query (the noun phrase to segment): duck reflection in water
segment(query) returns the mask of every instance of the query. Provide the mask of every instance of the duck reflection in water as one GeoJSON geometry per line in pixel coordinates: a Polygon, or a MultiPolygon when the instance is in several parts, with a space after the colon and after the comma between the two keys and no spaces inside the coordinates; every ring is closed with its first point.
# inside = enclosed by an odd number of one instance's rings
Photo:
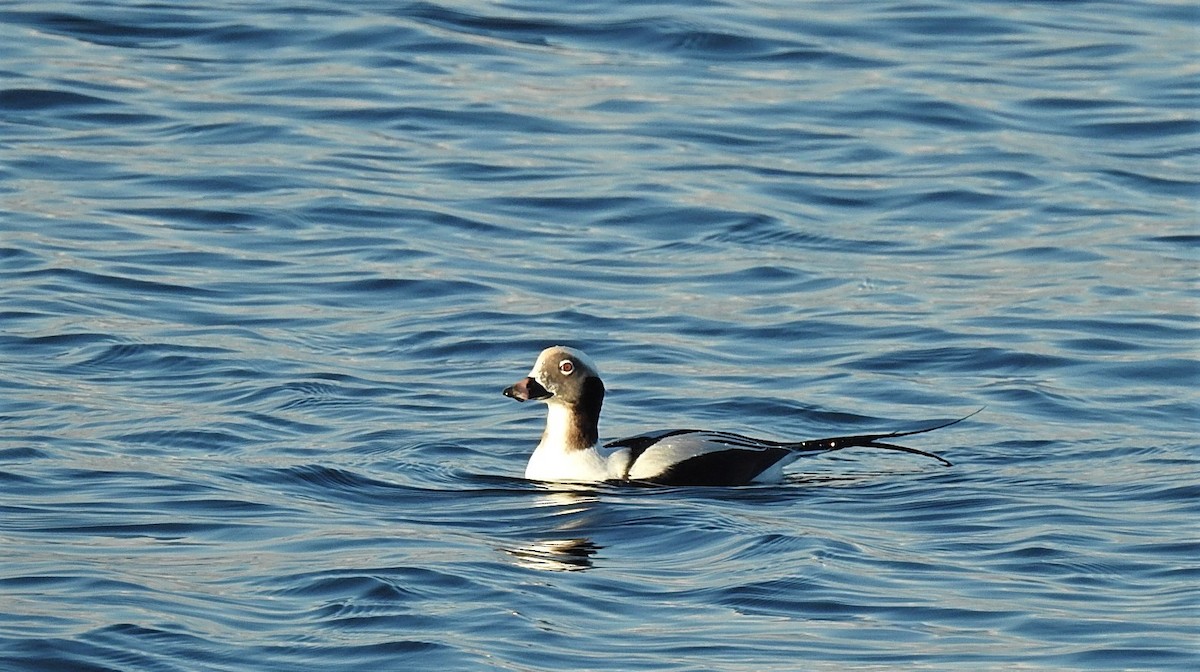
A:
{"type": "Polygon", "coordinates": [[[592,505],[599,501],[593,489],[581,486],[575,487],[568,486],[571,490],[551,492],[538,498],[535,507],[553,507],[557,509],[552,515],[561,518],[561,522],[553,528],[553,532],[562,533],[562,537],[533,541],[514,548],[501,548],[522,567],[546,571],[582,571],[593,567],[592,557],[603,548],[584,536],[574,536],[570,534],[587,525],[592,505]]]}
{"type": "Polygon", "coordinates": [[[504,550],[522,567],[547,571],[582,571],[593,567],[592,556],[602,548],[586,538],[574,538],[542,541],[535,542],[516,548],[504,550]]]}

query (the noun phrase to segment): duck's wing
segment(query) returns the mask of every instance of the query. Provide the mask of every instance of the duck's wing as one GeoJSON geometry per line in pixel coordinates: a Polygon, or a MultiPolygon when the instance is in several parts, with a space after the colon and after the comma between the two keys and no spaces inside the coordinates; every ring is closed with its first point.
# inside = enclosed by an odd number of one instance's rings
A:
{"type": "Polygon", "coordinates": [[[830,437],[796,442],[769,441],[727,432],[685,429],[652,432],[622,439],[606,444],[606,448],[618,449],[610,460],[610,473],[616,478],[676,485],[738,485],[761,481],[779,480],[782,467],[803,455],[817,454],[854,447],[866,447],[903,452],[932,458],[950,467],[949,461],[932,453],[891,443],[886,440],[929,432],[959,423],[979,412],[975,412],[961,418],[921,429],[886,433],[830,437]]]}
{"type": "Polygon", "coordinates": [[[753,482],[777,464],[789,462],[800,454],[784,446],[772,445],[751,438],[729,433],[687,429],[680,429],[648,433],[611,442],[604,447],[618,449],[610,459],[610,474],[623,480],[643,481],[669,485],[743,485],[753,482]]]}

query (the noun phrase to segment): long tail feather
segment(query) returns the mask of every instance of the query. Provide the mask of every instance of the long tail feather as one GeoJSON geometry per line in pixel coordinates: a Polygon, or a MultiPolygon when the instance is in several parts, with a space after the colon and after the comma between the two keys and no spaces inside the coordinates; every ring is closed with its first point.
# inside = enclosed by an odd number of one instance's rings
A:
{"type": "Polygon", "coordinates": [[[893,444],[873,442],[870,442],[862,446],[902,452],[931,458],[946,466],[954,466],[949,460],[935,454],[925,451],[908,447],[893,444]]]}
{"type": "Polygon", "coordinates": [[[932,458],[947,466],[953,466],[948,460],[928,452],[889,443],[882,443],[881,440],[914,435],[930,432],[957,424],[981,412],[983,407],[963,417],[930,427],[914,430],[875,434],[832,437],[792,443],[778,443],[777,445],[799,452],[828,452],[853,447],[868,447],[914,454],[932,458]]]}

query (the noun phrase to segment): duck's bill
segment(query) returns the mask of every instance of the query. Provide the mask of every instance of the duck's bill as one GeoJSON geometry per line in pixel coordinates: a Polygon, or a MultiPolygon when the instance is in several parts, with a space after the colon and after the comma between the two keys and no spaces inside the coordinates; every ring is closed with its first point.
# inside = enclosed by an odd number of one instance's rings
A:
{"type": "Polygon", "coordinates": [[[542,400],[548,398],[553,395],[532,377],[527,377],[503,390],[504,396],[523,402],[529,400],[542,400]]]}

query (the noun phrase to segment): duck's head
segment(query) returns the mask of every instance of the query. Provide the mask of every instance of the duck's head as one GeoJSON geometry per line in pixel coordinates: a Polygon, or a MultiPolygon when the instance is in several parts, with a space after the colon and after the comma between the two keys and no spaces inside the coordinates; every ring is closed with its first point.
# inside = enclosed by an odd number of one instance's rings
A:
{"type": "Polygon", "coordinates": [[[542,351],[527,377],[504,389],[503,394],[520,402],[528,400],[540,400],[548,403],[594,408],[597,414],[603,399],[605,389],[597,368],[583,352],[566,346],[553,346],[542,351]]]}

